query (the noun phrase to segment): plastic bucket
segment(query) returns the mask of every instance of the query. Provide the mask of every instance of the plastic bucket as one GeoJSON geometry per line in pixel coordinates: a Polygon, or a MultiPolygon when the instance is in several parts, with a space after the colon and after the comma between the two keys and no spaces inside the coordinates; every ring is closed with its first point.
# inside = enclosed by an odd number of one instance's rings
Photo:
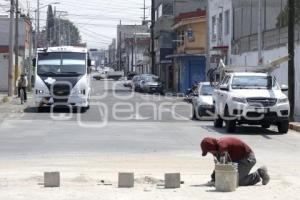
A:
{"type": "Polygon", "coordinates": [[[215,169],[215,186],[217,191],[224,192],[231,192],[235,191],[238,186],[238,168],[237,164],[233,163],[228,163],[230,164],[216,164],[215,169]]]}

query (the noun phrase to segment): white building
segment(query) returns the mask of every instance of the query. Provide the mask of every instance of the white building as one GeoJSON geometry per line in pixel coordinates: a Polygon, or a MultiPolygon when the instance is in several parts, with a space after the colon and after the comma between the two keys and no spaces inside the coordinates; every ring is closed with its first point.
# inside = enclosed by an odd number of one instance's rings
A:
{"type": "Polygon", "coordinates": [[[209,59],[208,64],[211,68],[215,68],[218,64],[221,57],[224,60],[226,64],[230,64],[230,57],[233,25],[232,14],[232,0],[208,0],[208,18],[209,24],[208,28],[209,32],[208,44],[209,48],[209,59]]]}

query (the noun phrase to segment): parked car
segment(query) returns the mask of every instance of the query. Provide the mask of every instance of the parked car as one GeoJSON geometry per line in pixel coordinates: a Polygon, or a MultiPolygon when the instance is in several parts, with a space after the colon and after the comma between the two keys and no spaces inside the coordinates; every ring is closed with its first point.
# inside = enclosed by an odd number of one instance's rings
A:
{"type": "Polygon", "coordinates": [[[209,119],[213,119],[214,117],[214,112],[213,97],[212,97],[214,89],[211,85],[210,82],[203,82],[199,83],[195,93],[194,94],[192,99],[193,111],[193,118],[196,119],[202,120],[209,119]]]}
{"type": "Polygon", "coordinates": [[[127,78],[123,85],[125,86],[123,87],[130,87],[131,89],[132,85],[132,81],[133,77],[137,75],[135,72],[130,72],[128,73],[126,78],[127,78]]]}
{"type": "Polygon", "coordinates": [[[122,71],[109,71],[107,74],[107,78],[110,79],[116,80],[116,81],[123,77],[124,77],[124,72],[122,71]]]}
{"type": "Polygon", "coordinates": [[[226,74],[223,80],[213,94],[213,98],[216,116],[214,122],[215,127],[223,127],[223,121],[225,121],[227,132],[234,132],[237,124],[261,125],[264,128],[268,128],[272,125],[276,125],[278,128],[278,132],[283,133],[287,133],[289,128],[289,121],[290,107],[288,98],[283,92],[287,91],[288,87],[284,85],[280,87],[276,79],[267,73],[235,72],[226,74]]]}
{"type": "Polygon", "coordinates": [[[131,87],[134,91],[139,91],[139,83],[141,79],[141,76],[139,75],[135,75],[137,76],[134,76],[132,80],[131,87]]]}
{"type": "Polygon", "coordinates": [[[156,93],[163,94],[163,87],[162,83],[157,76],[150,74],[145,74],[141,76],[140,86],[140,90],[141,92],[152,93],[156,93]]]}
{"type": "Polygon", "coordinates": [[[107,75],[105,73],[101,72],[102,73],[98,72],[93,74],[93,79],[98,80],[106,79],[107,75]]]}

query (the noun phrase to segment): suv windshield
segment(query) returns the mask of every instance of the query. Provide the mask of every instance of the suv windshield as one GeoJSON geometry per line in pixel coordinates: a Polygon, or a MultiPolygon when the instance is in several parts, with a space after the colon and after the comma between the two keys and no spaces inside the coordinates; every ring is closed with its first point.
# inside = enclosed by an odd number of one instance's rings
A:
{"type": "Polygon", "coordinates": [[[208,96],[213,94],[213,87],[209,85],[203,85],[201,88],[200,95],[208,96]]]}
{"type": "Polygon", "coordinates": [[[86,72],[86,54],[84,53],[58,53],[52,52],[54,53],[40,53],[38,56],[38,61],[37,74],[41,76],[73,76],[84,75],[86,72]]]}
{"type": "Polygon", "coordinates": [[[259,89],[270,89],[276,85],[276,83],[272,76],[236,76],[233,78],[232,85],[232,89],[254,89],[252,88],[259,89]]]}
{"type": "Polygon", "coordinates": [[[158,82],[159,80],[159,78],[155,76],[147,76],[143,79],[147,82],[158,82]]]}

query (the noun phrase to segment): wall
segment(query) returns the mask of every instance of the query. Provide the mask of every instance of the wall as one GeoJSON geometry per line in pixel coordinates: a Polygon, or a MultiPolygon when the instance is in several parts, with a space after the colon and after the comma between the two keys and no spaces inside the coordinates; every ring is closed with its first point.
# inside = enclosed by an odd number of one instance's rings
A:
{"type": "Polygon", "coordinates": [[[6,92],[8,88],[8,54],[4,53],[0,53],[0,76],[1,74],[0,79],[0,92],[6,92]]]}
{"type": "Polygon", "coordinates": [[[185,33],[183,45],[178,46],[177,48],[177,52],[180,53],[189,53],[193,54],[193,53],[197,54],[206,53],[207,39],[206,41],[207,36],[206,25],[205,19],[200,19],[200,18],[196,20],[184,20],[184,24],[183,27],[178,28],[178,30],[183,30],[184,34],[185,33]],[[190,41],[188,38],[187,34],[186,34],[189,28],[191,28],[193,32],[193,35],[194,39],[190,41]]]}
{"type": "MultiPolygon", "coordinates": [[[[300,84],[299,80],[300,70],[300,45],[297,45],[295,51],[295,66],[296,70],[295,101],[295,112],[296,118],[299,122],[300,120],[300,84]]],[[[256,50],[252,52],[244,53],[240,55],[232,55],[233,66],[241,65],[244,66],[246,65],[253,66],[257,65],[258,54],[256,50]]],[[[271,50],[267,50],[263,51],[263,56],[265,61],[273,60],[279,57],[281,57],[285,55],[288,55],[288,50],[286,46],[284,47],[278,48],[271,50]]],[[[280,68],[273,72],[274,75],[280,84],[288,84],[288,63],[283,63],[280,68]]]]}
{"type": "MultiPolygon", "coordinates": [[[[214,40],[212,38],[213,34],[212,25],[212,17],[215,16],[216,16],[216,22],[218,22],[219,16],[219,14],[223,12],[223,21],[222,40],[223,45],[225,44],[229,46],[230,46],[232,37],[232,1],[230,0],[209,0],[209,13],[208,11],[209,19],[209,34],[210,38],[209,39],[210,43],[210,47],[222,45],[222,44],[218,43],[218,39],[214,40]],[[225,13],[228,9],[229,10],[230,16],[230,21],[229,19],[230,25],[229,30],[229,34],[226,34],[225,31],[225,13]]],[[[216,34],[218,35],[219,30],[217,25],[216,27],[216,34]]]]}

